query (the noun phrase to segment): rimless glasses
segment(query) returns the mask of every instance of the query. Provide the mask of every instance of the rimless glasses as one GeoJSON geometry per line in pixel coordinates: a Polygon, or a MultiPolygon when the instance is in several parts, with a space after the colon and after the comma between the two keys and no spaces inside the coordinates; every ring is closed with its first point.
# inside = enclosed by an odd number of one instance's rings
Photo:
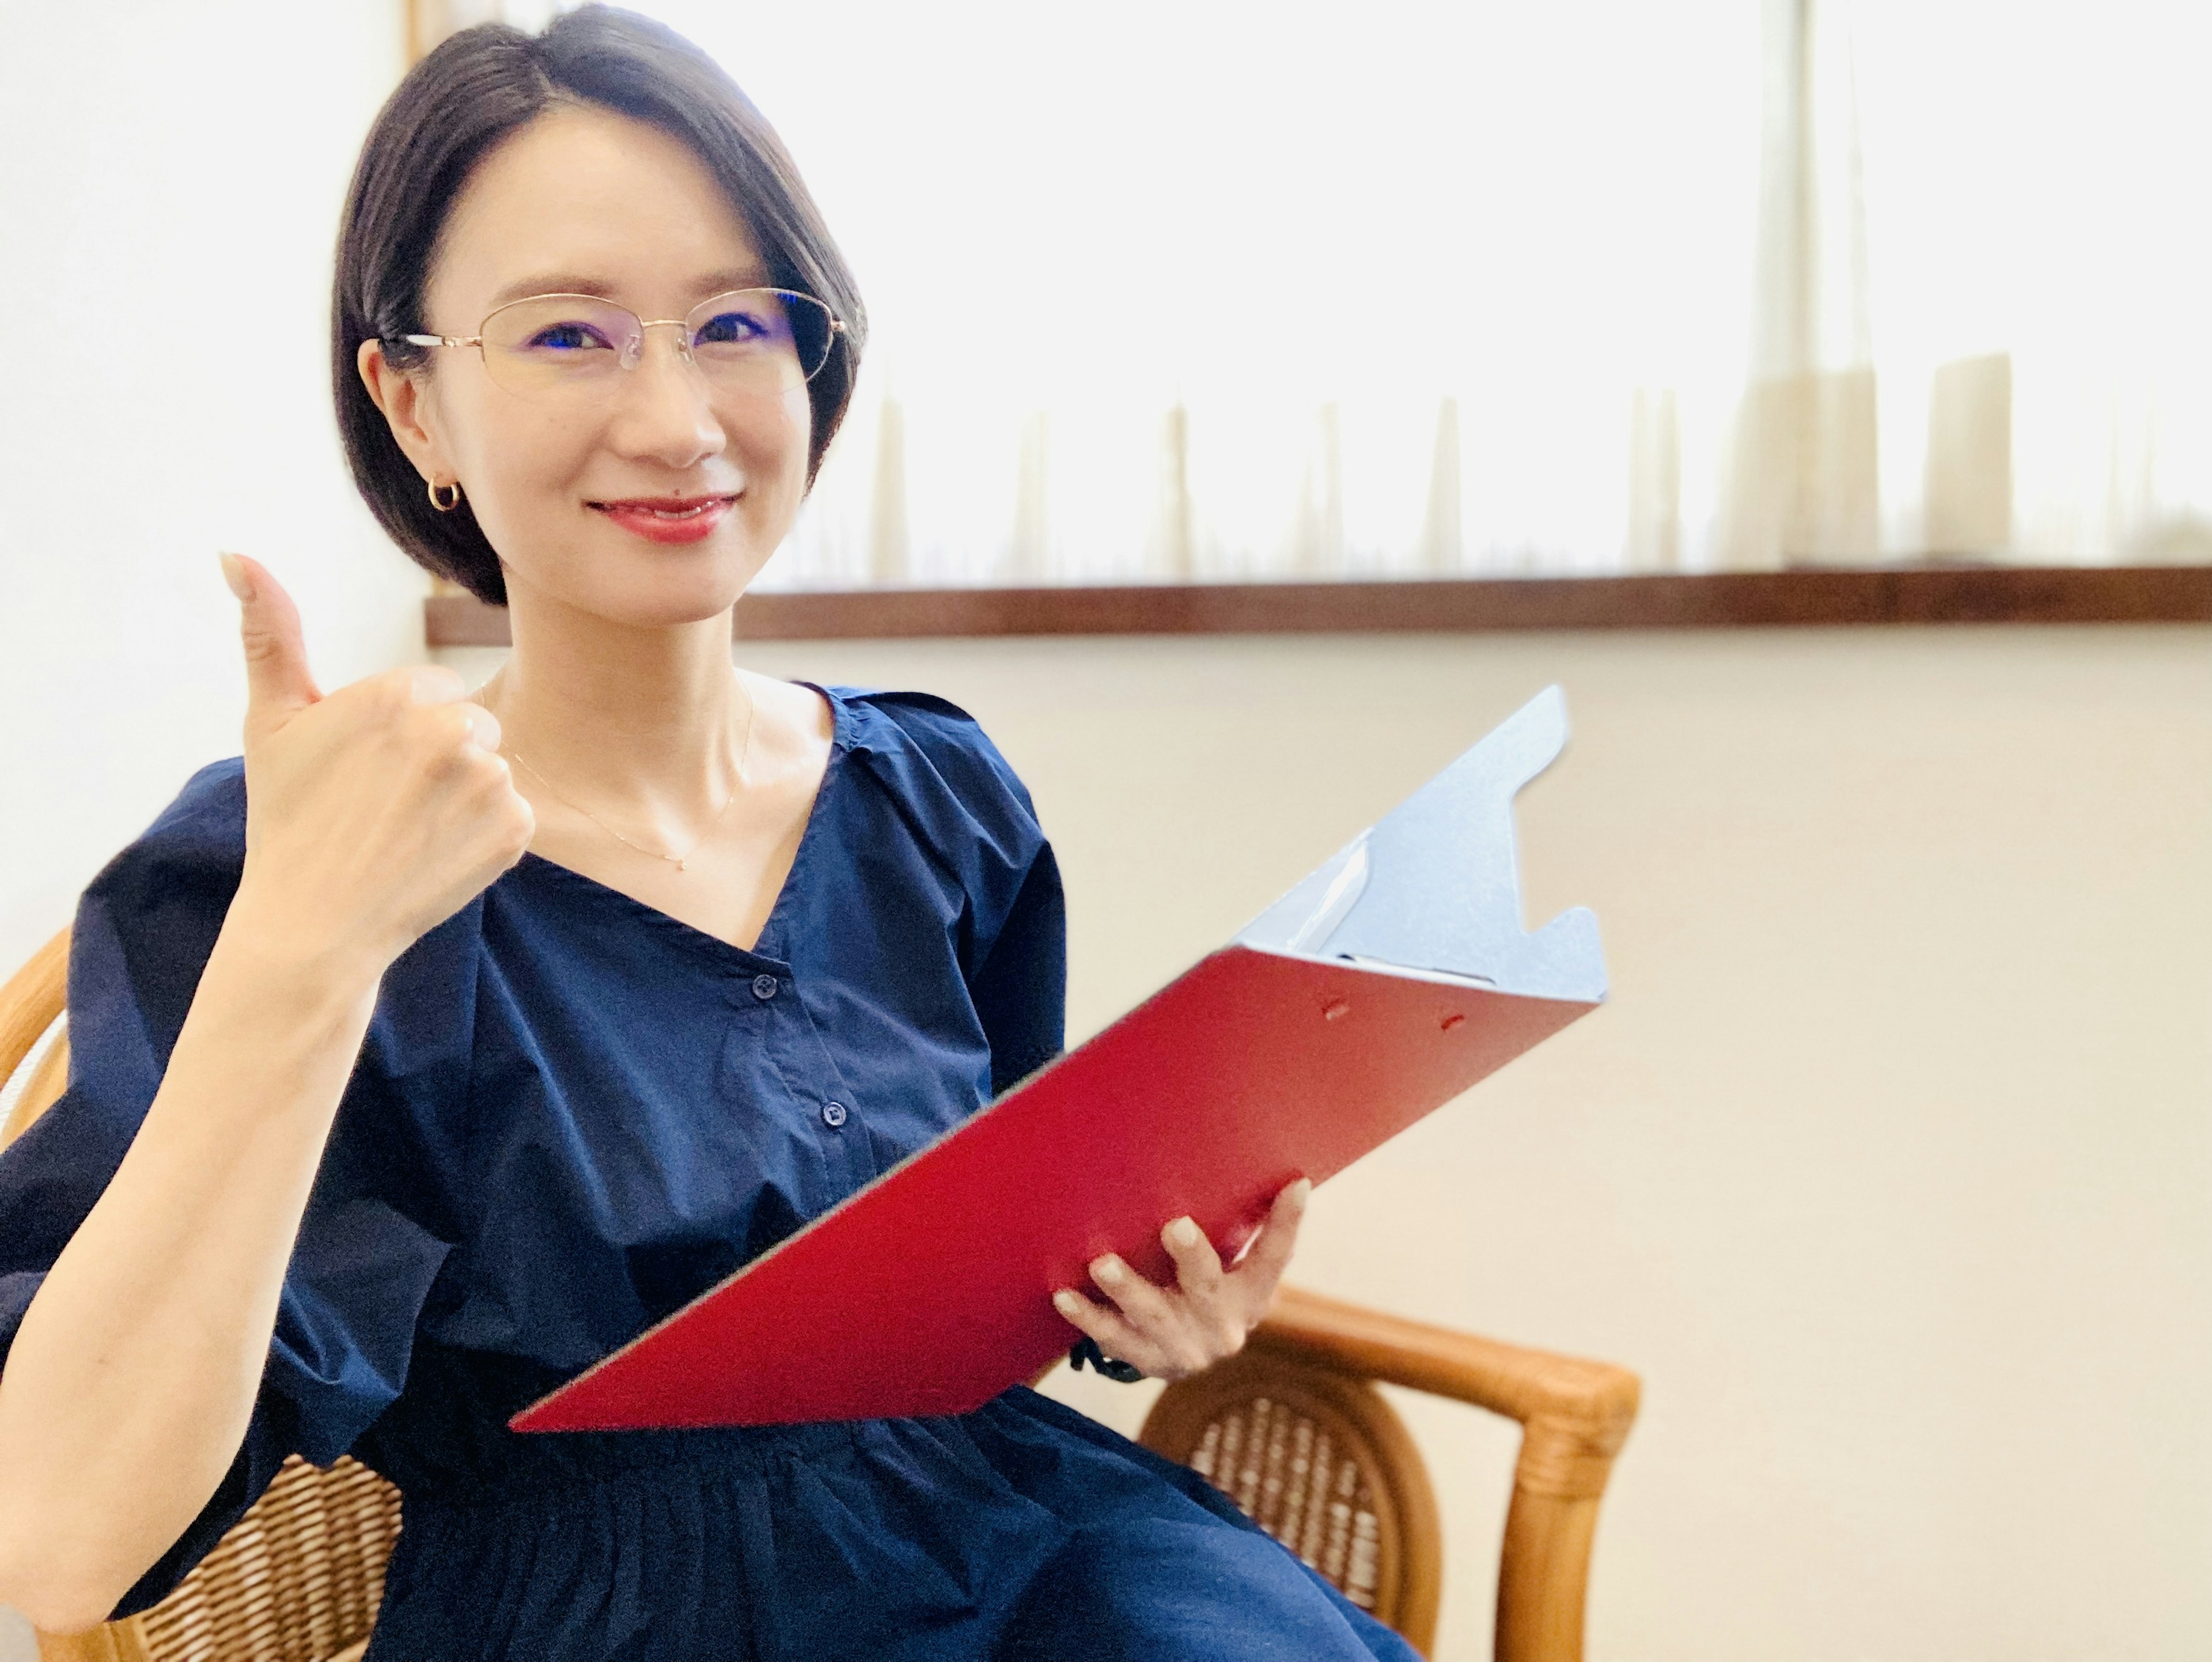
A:
{"type": "Polygon", "coordinates": [[[477,348],[494,383],[519,396],[539,401],[558,402],[604,397],[641,362],[647,330],[662,326],[677,329],[676,350],[714,387],[736,393],[775,396],[805,384],[825,364],[844,324],[823,301],[796,291],[757,287],[718,294],[701,301],[682,319],[647,320],[601,298],[556,293],[518,299],[490,312],[472,337],[405,334],[398,340],[418,347],[477,348]]]}

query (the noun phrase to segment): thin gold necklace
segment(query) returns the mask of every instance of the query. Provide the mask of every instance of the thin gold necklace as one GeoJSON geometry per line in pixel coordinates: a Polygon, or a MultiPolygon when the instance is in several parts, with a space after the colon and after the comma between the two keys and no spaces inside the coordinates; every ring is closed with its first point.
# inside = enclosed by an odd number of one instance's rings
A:
{"type": "Polygon", "coordinates": [[[686,870],[688,861],[715,831],[744,786],[744,769],[748,759],[757,708],[749,688],[744,688],[749,709],[744,736],[736,769],[737,779],[722,805],[706,828],[683,855],[671,855],[635,843],[562,792],[517,749],[509,750],[514,759],[557,800],[585,817],[617,840],[636,851],[674,865],[680,873],[686,870]]]}

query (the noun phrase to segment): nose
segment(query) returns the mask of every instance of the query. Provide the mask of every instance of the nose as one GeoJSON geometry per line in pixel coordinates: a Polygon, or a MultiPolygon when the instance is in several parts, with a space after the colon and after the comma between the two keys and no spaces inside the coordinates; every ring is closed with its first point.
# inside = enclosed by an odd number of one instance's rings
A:
{"type": "Polygon", "coordinates": [[[627,458],[657,461],[676,471],[689,468],[727,447],[727,435],[714,413],[707,381],[690,356],[680,320],[667,331],[658,322],[647,325],[634,350],[633,361],[620,379],[619,405],[610,431],[613,447],[627,458]],[[657,345],[652,338],[658,332],[665,338],[657,345]]]}

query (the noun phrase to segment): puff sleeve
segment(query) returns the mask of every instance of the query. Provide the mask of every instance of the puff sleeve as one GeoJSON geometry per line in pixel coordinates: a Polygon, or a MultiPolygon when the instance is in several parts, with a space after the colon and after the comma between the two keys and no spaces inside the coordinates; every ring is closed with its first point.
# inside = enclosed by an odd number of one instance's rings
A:
{"type": "Polygon", "coordinates": [[[926,763],[926,770],[907,769],[900,779],[900,795],[917,816],[921,839],[951,866],[963,895],[960,947],[961,970],[990,1050],[990,1093],[1000,1094],[1060,1053],[1065,1043],[1066,929],[1063,888],[1056,859],[1025,785],[973,715],[947,700],[921,692],[841,688],[896,724],[926,763]]]}
{"type": "Polygon", "coordinates": [[[1045,842],[1031,861],[1012,904],[970,980],[970,993],[990,1044],[993,1093],[1000,1094],[1059,1054],[1065,1044],[1066,927],[1062,885],[1051,846],[1045,842]]]}
{"type": "MultiPolygon", "coordinates": [[[[235,759],[202,770],[148,831],[116,857],[85,891],[76,911],[69,972],[70,1076],[63,1097],[0,1156],[0,1366],[46,1274],[112,1178],[152,1101],[239,880],[244,854],[243,766],[235,759]]],[[[429,1227],[392,1203],[376,1162],[345,1150],[334,1132],[291,1257],[263,1381],[245,1440],[224,1480],[197,1519],[117,1606],[117,1616],[140,1611],[165,1595],[246,1511],[292,1452],[325,1466],[345,1452],[394,1397],[404,1380],[416,1318],[449,1248],[429,1227]]],[[[340,1114],[376,1107],[375,1028],[340,1114]]]]}

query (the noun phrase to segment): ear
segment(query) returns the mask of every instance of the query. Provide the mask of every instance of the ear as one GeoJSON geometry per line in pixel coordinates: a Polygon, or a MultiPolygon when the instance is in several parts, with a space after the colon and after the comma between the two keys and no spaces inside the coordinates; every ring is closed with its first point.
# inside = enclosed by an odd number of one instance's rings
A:
{"type": "Polygon", "coordinates": [[[436,431],[436,417],[425,375],[400,369],[388,361],[378,339],[362,341],[357,353],[356,368],[369,395],[386,418],[398,446],[426,481],[453,481],[457,473],[436,431]]]}

